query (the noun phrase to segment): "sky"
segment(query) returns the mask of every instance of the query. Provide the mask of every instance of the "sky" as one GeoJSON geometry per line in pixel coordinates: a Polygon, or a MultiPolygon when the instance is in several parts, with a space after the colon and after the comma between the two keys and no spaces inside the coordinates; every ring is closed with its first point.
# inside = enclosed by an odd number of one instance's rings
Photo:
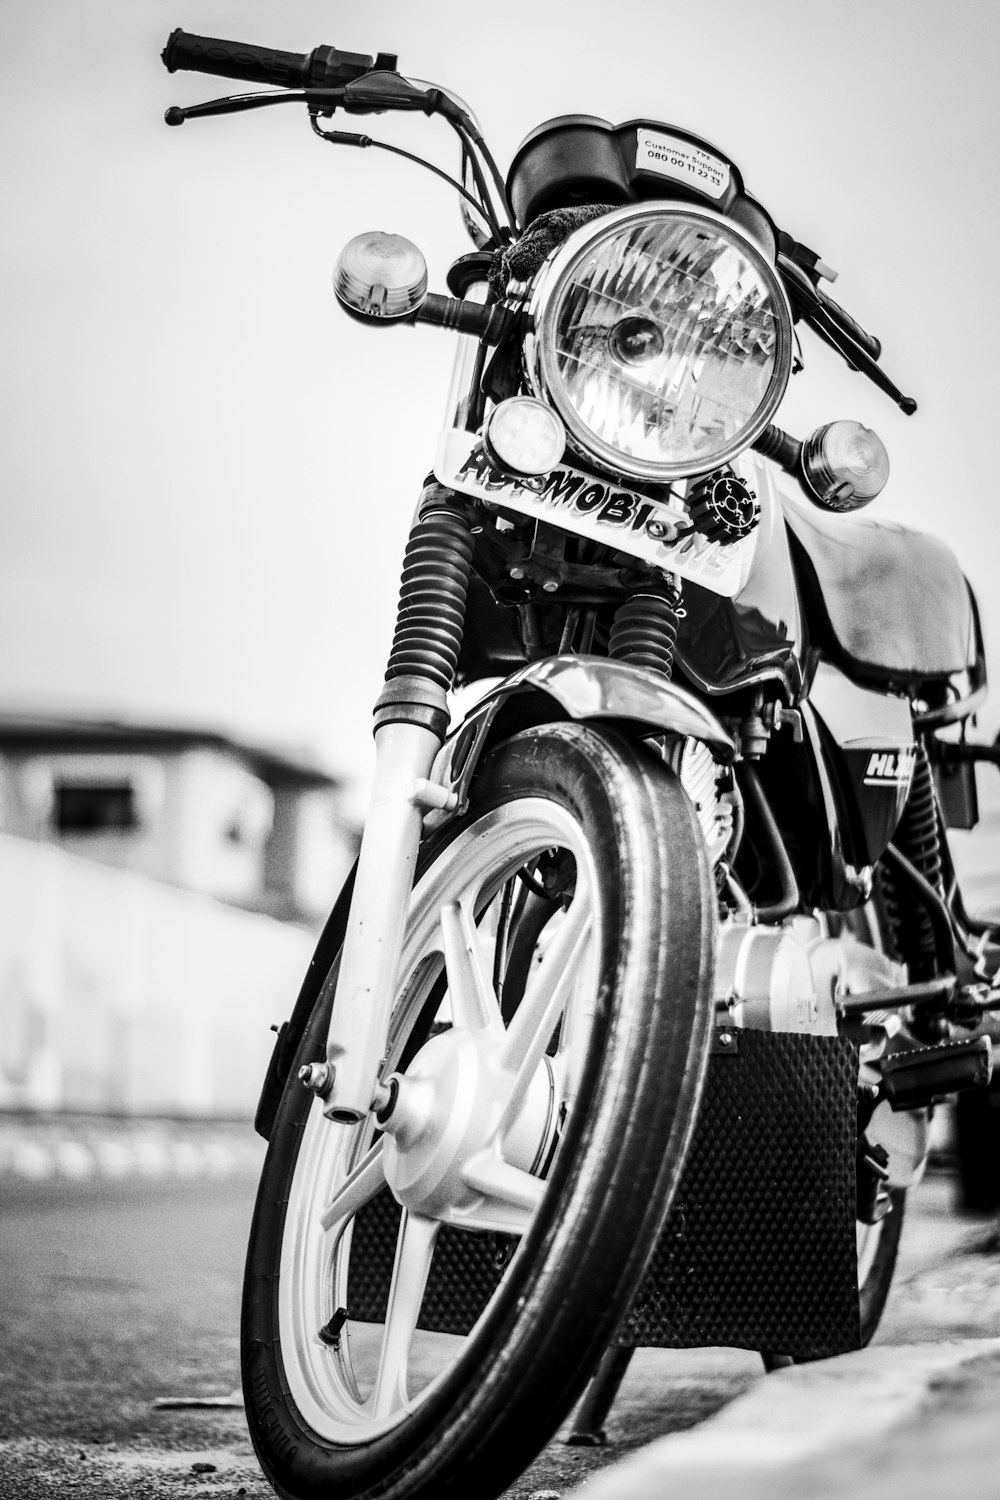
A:
{"type": "MultiPolygon", "coordinates": [[[[478,9],[461,2],[291,0],[0,0],[0,168],[6,228],[0,241],[4,332],[0,371],[5,461],[0,583],[0,710],[25,708],[208,726],[308,753],[363,788],[371,769],[371,713],[391,641],[402,547],[442,421],[455,336],[433,329],[372,329],[352,323],[335,305],[330,276],[341,246],[365,228],[405,233],[425,250],[432,289],[442,290],[449,261],[469,249],[451,189],[387,153],[335,149],[314,139],[298,106],[166,128],[163,109],[229,92],[224,81],[164,71],[158,54],[173,27],[305,52],[321,42],[360,52],[397,51],[403,72],[449,86],[471,104],[503,169],[530,128],[562,112],[660,120],[699,133],[731,158],[774,218],[841,272],[833,294],[884,343],[883,367],[921,406],[910,419],[805,332],[806,362],[777,418],[797,436],[838,417],[856,417],[880,433],[891,454],[892,479],[870,512],[937,533],[952,544],[979,597],[997,684],[982,723],[992,734],[1000,723],[1000,606],[995,585],[1000,528],[996,454],[1000,300],[997,293],[1000,8],[988,0],[945,6],[938,0],[726,0],[549,4],[526,0],[478,9]]],[[[443,123],[405,116],[371,121],[363,128],[456,170],[458,153],[443,123]]]]}

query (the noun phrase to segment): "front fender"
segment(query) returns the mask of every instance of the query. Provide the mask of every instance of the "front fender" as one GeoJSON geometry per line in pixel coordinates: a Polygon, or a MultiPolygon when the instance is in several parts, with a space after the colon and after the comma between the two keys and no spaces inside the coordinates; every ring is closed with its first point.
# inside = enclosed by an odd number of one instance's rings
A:
{"type": "Polygon", "coordinates": [[[671,732],[706,742],[726,765],[736,757],[736,745],[718,720],[691,692],[627,662],[595,656],[568,654],[547,658],[519,669],[488,692],[457,728],[450,733],[436,759],[431,778],[455,796],[448,813],[433,813],[426,823],[430,827],[464,809],[477,762],[489,743],[530,725],[561,719],[616,722],[641,738],[671,732]]]}
{"type": "MultiPolygon", "coordinates": [[[[724,764],[734,760],[735,743],[712,713],[690,692],[639,667],[601,657],[566,654],[523,666],[488,692],[449,735],[436,758],[431,779],[453,794],[448,811],[434,810],[423,821],[428,833],[466,808],[469,788],[479,759],[489,744],[527,726],[564,719],[614,722],[640,737],[672,732],[706,742],[724,764]]],[[[352,870],[327,923],[289,1019],[281,1026],[264,1083],[255,1121],[257,1132],[268,1139],[280,1096],[309,1017],[344,939],[353,888],[352,870]]]]}

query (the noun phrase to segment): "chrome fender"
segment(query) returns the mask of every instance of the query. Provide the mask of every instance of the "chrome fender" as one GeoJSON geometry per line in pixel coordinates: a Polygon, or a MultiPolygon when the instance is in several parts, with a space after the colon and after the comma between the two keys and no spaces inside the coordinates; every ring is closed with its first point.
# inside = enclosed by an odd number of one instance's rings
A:
{"type": "Polygon", "coordinates": [[[448,810],[434,810],[425,822],[430,828],[466,809],[470,784],[480,757],[490,740],[505,732],[504,720],[520,725],[525,720],[542,723],[555,719],[582,721],[610,720],[632,725],[640,738],[662,733],[674,733],[704,741],[723,764],[730,764],[736,756],[736,745],[717,718],[691,692],[627,662],[595,656],[568,654],[551,657],[519,669],[486,693],[447,738],[435,760],[430,779],[445,790],[448,810]],[[536,705],[517,703],[518,715],[511,714],[512,701],[532,696],[543,700],[536,705]]]}

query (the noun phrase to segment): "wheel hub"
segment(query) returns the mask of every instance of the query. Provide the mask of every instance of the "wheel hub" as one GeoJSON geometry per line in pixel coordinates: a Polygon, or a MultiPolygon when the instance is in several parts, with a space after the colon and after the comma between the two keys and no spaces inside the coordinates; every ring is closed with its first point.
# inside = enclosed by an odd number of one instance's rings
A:
{"type": "Polygon", "coordinates": [[[500,1126],[514,1079],[495,1062],[496,1038],[491,1032],[454,1027],[426,1041],[404,1075],[395,1075],[396,1097],[384,1126],[383,1161],[386,1181],[398,1202],[417,1215],[448,1221],[472,1212],[482,1195],[466,1181],[465,1169],[474,1158],[491,1149],[497,1151],[508,1164],[532,1171],[545,1154],[555,1119],[555,1077],[547,1057],[534,1073],[518,1116],[500,1137],[500,1126]]]}

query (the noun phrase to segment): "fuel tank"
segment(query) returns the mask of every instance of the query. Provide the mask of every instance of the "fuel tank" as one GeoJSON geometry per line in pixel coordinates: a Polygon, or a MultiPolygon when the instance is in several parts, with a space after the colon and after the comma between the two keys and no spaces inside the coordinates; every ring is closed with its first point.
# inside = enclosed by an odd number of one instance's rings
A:
{"type": "Polygon", "coordinates": [[[822,655],[860,685],[922,700],[928,709],[961,704],[985,687],[984,653],[975,601],[952,551],[943,541],[890,521],[859,515],[829,515],[798,496],[782,494],[782,502],[811,636],[822,655]]]}

